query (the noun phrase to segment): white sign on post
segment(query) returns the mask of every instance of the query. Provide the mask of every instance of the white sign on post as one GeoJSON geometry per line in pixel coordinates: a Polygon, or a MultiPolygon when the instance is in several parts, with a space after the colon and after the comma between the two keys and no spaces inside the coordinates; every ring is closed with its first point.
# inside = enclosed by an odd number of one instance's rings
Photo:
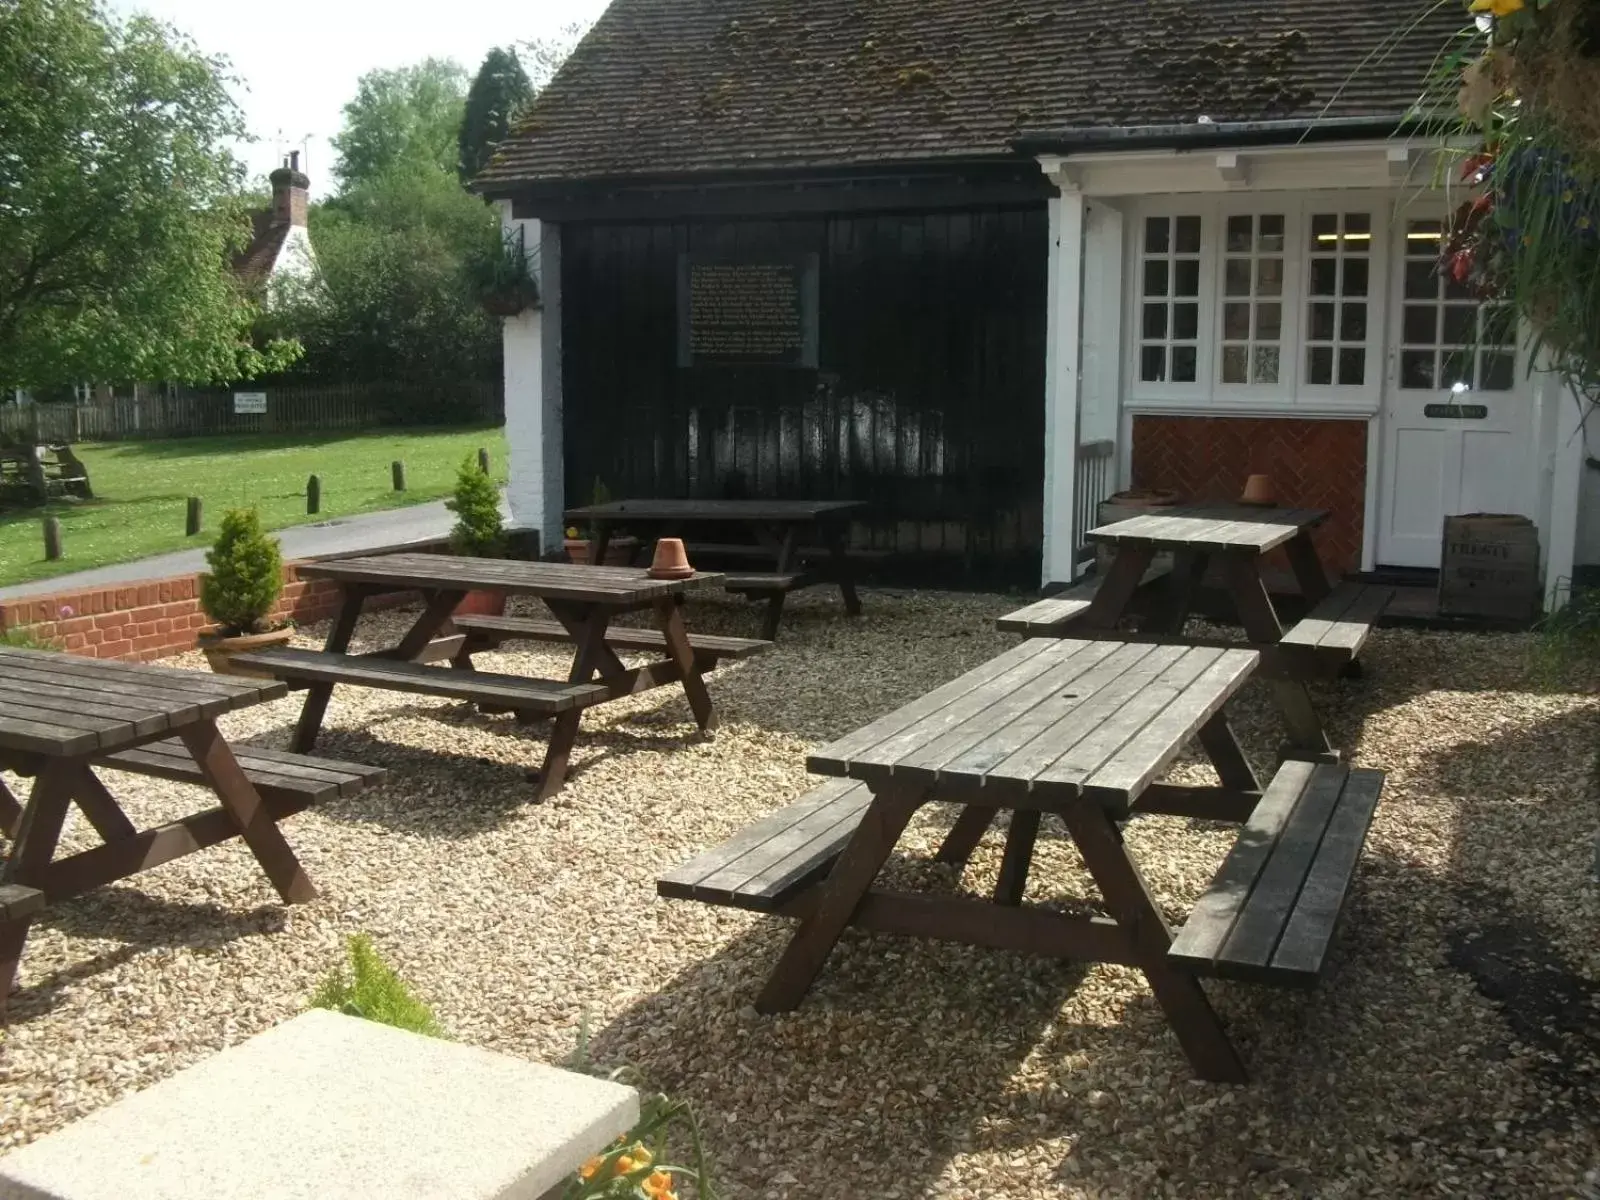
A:
{"type": "Polygon", "coordinates": [[[233,410],[236,415],[251,414],[265,414],[267,410],[267,394],[263,392],[238,392],[233,394],[233,410]]]}

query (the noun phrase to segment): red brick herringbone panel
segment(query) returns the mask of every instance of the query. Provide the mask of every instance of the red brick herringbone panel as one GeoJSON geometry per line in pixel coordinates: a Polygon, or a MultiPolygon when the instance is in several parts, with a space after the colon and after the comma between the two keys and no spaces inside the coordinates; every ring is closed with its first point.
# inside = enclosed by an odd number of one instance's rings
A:
{"type": "Polygon", "coordinates": [[[1367,426],[1363,420],[1159,416],[1137,415],[1132,424],[1132,485],[1137,488],[1163,488],[1178,492],[1185,502],[1199,503],[1236,500],[1249,474],[1264,473],[1273,477],[1283,506],[1327,509],[1331,516],[1314,534],[1322,559],[1335,573],[1359,569],[1365,505],[1367,426]]]}

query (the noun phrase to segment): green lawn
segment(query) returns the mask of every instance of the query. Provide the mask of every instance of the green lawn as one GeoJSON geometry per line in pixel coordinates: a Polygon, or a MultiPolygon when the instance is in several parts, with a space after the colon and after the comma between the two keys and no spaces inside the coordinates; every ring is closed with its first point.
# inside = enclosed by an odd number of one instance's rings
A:
{"type": "Polygon", "coordinates": [[[488,449],[497,481],[505,481],[507,451],[502,429],[413,429],[356,434],[235,436],[79,445],[75,449],[87,466],[97,500],[0,512],[0,587],[210,543],[226,507],[255,505],[269,529],[434,500],[450,493],[458,465],[481,446],[488,449]],[[41,518],[48,513],[61,518],[65,556],[56,562],[44,561],[41,518]],[[204,500],[204,529],[196,539],[184,537],[186,499],[195,494],[204,500]],[[305,513],[305,483],[313,472],[321,478],[321,512],[314,517],[305,513]],[[392,492],[390,463],[398,459],[407,463],[407,492],[392,492]]]}

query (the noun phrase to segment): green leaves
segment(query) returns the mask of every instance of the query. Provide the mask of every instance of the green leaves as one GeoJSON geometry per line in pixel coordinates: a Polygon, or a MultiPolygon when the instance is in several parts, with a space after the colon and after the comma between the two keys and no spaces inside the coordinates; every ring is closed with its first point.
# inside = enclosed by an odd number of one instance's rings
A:
{"type": "Polygon", "coordinates": [[[447,507],[458,515],[450,536],[450,547],[458,554],[480,557],[503,557],[507,548],[507,539],[501,515],[498,490],[488,475],[480,470],[477,461],[470,454],[460,465],[454,497],[447,502],[447,507]]]}
{"type": "Polygon", "coordinates": [[[282,563],[278,540],[264,533],[256,509],[230,509],[224,516],[216,543],[206,556],[211,572],[201,577],[201,604],[207,614],[231,635],[258,632],[265,617],[271,612],[282,590],[282,563]]]}
{"type": "Polygon", "coordinates": [[[344,107],[345,127],[332,141],[339,158],[334,170],[345,189],[373,181],[398,168],[428,167],[454,177],[457,163],[457,139],[463,113],[468,80],[466,71],[453,61],[430,58],[416,65],[390,70],[373,70],[360,78],[356,97],[344,107]]]}
{"type": "Polygon", "coordinates": [[[382,959],[368,936],[359,933],[349,939],[350,970],[336,969],[321,983],[309,1006],[340,1012],[428,1036],[443,1037],[443,1032],[430,1008],[412,994],[409,988],[382,959]]]}
{"type": "Polygon", "coordinates": [[[532,97],[532,86],[516,55],[511,50],[495,47],[489,51],[469,89],[458,137],[458,172],[462,183],[467,183],[487,165],[496,144],[504,139],[517,115],[532,97]]]}
{"type": "Polygon", "coordinates": [[[103,379],[226,381],[287,364],[296,351],[282,343],[258,352],[248,339],[255,308],[236,285],[229,266],[250,231],[237,191],[241,172],[225,146],[244,132],[221,61],[206,57],[175,31],[143,16],[118,23],[91,0],[12,0],[0,6],[0,217],[0,387],[37,387],[103,379]]]}

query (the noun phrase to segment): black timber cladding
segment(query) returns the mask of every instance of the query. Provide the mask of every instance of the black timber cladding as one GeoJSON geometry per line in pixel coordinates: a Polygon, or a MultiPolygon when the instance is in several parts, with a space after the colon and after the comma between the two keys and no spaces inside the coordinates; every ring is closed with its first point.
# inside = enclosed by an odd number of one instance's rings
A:
{"type": "Polygon", "coordinates": [[[774,497],[867,500],[871,516],[855,530],[857,547],[938,559],[967,578],[1036,580],[1042,518],[1047,216],[1043,200],[967,209],[838,213],[773,219],[573,222],[561,224],[563,405],[568,504],[588,503],[597,479],[615,497],[774,497]],[[817,365],[680,365],[679,284],[685,255],[758,263],[817,258],[817,365]]]}

